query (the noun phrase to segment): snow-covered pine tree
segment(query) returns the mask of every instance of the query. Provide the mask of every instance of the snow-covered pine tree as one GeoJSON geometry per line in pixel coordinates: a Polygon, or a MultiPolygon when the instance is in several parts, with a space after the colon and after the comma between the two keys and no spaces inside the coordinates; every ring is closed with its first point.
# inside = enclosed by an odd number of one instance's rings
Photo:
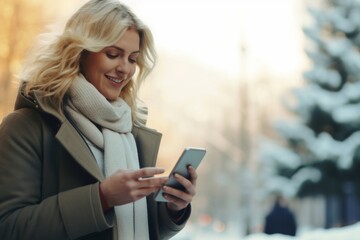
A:
{"type": "Polygon", "coordinates": [[[327,226],[349,224],[358,220],[360,214],[358,197],[360,192],[360,0],[320,0],[308,2],[318,4],[309,6],[309,12],[313,23],[303,29],[310,43],[306,50],[308,56],[312,63],[311,69],[303,74],[305,82],[303,86],[292,91],[291,95],[295,101],[284,101],[287,108],[296,116],[295,120],[276,122],[275,128],[283,142],[279,143],[274,141],[267,141],[262,149],[263,168],[265,172],[266,179],[265,184],[270,191],[281,191],[285,196],[300,197],[320,195],[328,199],[337,198],[339,212],[337,220],[329,220],[327,226]],[[348,211],[348,204],[352,204],[352,210],[348,211]]]}

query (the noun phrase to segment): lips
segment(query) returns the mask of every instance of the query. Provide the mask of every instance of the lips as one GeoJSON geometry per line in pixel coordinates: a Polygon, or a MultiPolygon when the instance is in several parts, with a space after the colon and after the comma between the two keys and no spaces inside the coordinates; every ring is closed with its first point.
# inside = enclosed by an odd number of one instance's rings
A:
{"type": "Polygon", "coordinates": [[[106,75],[105,75],[107,79],[109,79],[111,81],[119,84],[120,83],[124,80],[123,79],[118,78],[106,75]]]}

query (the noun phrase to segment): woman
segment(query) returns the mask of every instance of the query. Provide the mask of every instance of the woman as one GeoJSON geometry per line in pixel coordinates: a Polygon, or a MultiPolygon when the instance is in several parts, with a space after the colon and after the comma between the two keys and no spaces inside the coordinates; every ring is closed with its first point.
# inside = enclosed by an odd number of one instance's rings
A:
{"type": "Polygon", "coordinates": [[[155,166],[161,134],[144,126],[145,119],[144,112],[137,105],[137,91],[141,83],[149,73],[155,64],[155,55],[151,32],[127,7],[114,0],[91,0],[83,6],[69,19],[62,34],[40,51],[27,66],[22,78],[24,82],[21,87],[15,105],[15,111],[7,116],[0,126],[0,239],[48,239],[110,239],[169,239],[183,228],[190,215],[190,203],[195,194],[196,171],[189,166],[190,180],[178,175],[177,180],[186,188],[185,192],[168,187],[163,187],[168,203],[155,203],[151,194],[162,186],[167,178],[163,177],[151,178],[164,170],[155,166]]]}

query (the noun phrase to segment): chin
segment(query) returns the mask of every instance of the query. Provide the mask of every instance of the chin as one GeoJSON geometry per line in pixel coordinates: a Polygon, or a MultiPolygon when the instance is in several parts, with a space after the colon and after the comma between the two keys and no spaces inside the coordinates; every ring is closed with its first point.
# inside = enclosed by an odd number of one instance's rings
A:
{"type": "Polygon", "coordinates": [[[110,102],[116,101],[115,100],[119,97],[106,97],[106,99],[110,102]]]}
{"type": "Polygon", "coordinates": [[[120,92],[104,92],[102,95],[109,101],[114,101],[120,96],[120,92]]]}

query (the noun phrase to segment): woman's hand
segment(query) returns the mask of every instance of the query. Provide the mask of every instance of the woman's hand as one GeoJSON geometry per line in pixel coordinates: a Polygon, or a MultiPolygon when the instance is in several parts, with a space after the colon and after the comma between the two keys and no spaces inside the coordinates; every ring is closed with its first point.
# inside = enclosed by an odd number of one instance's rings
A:
{"type": "Polygon", "coordinates": [[[163,186],[162,188],[164,192],[164,196],[168,201],[167,205],[169,209],[170,210],[175,211],[179,211],[187,207],[192,200],[196,193],[195,189],[196,185],[197,177],[198,176],[195,169],[191,166],[189,166],[188,169],[190,176],[190,180],[184,177],[179,174],[175,174],[174,176],[176,180],[177,181],[186,189],[183,191],[167,186],[163,186]]]}
{"type": "Polygon", "coordinates": [[[164,173],[164,169],[153,167],[149,167],[136,170],[132,171],[128,170],[120,170],[115,173],[100,183],[100,193],[104,199],[106,205],[110,208],[114,206],[126,204],[140,199],[147,196],[152,193],[158,190],[166,181],[168,177],[153,178],[153,176],[159,174],[164,173]]]}

